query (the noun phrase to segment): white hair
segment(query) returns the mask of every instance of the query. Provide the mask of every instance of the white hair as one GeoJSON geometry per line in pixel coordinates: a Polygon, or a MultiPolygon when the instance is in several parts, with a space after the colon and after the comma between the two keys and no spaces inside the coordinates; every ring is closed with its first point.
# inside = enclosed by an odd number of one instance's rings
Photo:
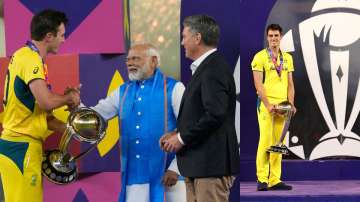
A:
{"type": "Polygon", "coordinates": [[[160,66],[160,55],[158,50],[153,44],[145,42],[137,42],[132,45],[132,47],[137,46],[146,46],[147,49],[146,54],[146,55],[151,57],[154,56],[157,58],[157,62],[158,64],[156,65],[160,66]]]}
{"type": "Polygon", "coordinates": [[[147,51],[147,55],[151,57],[154,56],[157,58],[157,62],[158,64],[156,65],[160,66],[160,55],[158,51],[155,46],[151,45],[150,44],[147,51]]]}

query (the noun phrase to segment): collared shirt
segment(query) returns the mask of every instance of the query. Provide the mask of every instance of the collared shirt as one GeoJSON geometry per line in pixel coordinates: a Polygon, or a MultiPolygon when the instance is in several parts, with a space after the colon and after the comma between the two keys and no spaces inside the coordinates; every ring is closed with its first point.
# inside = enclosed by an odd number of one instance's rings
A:
{"type": "MultiPolygon", "coordinates": [[[[251,64],[252,71],[264,72],[264,81],[263,83],[266,95],[270,99],[287,99],[288,94],[288,74],[294,71],[293,61],[292,56],[288,53],[282,51],[283,59],[283,64],[282,73],[280,77],[276,70],[276,68],[266,48],[256,53],[251,64]]],[[[280,65],[280,54],[278,54],[277,59],[277,65],[280,65]]]]}
{"type": "Polygon", "coordinates": [[[214,48],[206,52],[194,61],[190,66],[191,72],[192,70],[192,75],[194,74],[196,70],[205,59],[211,54],[217,50],[218,49],[214,48]]]}
{"type": "MultiPolygon", "coordinates": [[[[202,62],[211,54],[216,51],[218,50],[215,48],[212,49],[206,52],[194,61],[190,66],[191,72],[192,70],[192,74],[193,76],[195,72],[202,62]]],[[[185,144],[182,139],[180,135],[180,133],[177,133],[178,140],[179,140],[181,144],[185,145],[185,144]]]]}

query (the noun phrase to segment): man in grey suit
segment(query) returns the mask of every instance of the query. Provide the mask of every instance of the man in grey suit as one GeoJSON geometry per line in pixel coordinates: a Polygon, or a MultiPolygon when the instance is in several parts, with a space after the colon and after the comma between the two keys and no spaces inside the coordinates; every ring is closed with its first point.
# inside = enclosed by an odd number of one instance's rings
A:
{"type": "Polygon", "coordinates": [[[185,56],[194,61],[191,65],[192,77],[187,86],[182,99],[177,124],[177,131],[165,134],[161,139],[159,143],[163,150],[167,151],[176,152],[177,160],[180,173],[185,177],[187,197],[187,202],[223,202],[228,201],[230,189],[232,186],[235,176],[239,171],[240,164],[238,143],[235,128],[235,114],[236,102],[235,83],[230,69],[224,58],[216,49],[219,39],[219,27],[214,19],[205,15],[188,16],[183,22],[184,28],[182,34],[182,44],[185,50],[185,56]]]}

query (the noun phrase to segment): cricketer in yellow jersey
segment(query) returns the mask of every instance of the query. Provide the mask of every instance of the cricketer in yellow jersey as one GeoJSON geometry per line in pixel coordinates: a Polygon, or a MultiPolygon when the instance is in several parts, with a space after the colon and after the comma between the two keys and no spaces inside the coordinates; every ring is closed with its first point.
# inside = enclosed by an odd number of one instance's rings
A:
{"type": "Polygon", "coordinates": [[[44,10],[33,17],[31,23],[31,41],[26,42],[26,46],[21,48],[14,53],[9,63],[7,75],[5,82],[4,95],[4,106],[3,129],[0,139],[0,173],[6,202],[42,202],[42,186],[41,165],[43,152],[43,148],[42,144],[45,140],[47,136],[46,132],[48,129],[62,133],[65,129],[65,124],[55,118],[50,112],[54,109],[66,105],[70,107],[77,106],[80,101],[80,96],[77,88],[68,88],[65,95],[56,94],[51,91],[47,76],[47,68],[43,61],[48,53],[57,53],[59,46],[64,42],[65,26],[67,19],[64,13],[52,10],[44,10]]]}
{"type": "Polygon", "coordinates": [[[256,159],[257,179],[257,191],[278,190],[292,190],[291,186],[286,184],[281,181],[281,162],[282,158],[281,154],[269,153],[266,151],[270,146],[275,145],[280,138],[284,122],[284,118],[275,114],[275,106],[284,101],[289,101],[292,106],[293,115],[296,111],[294,104],[294,97],[295,93],[292,74],[294,70],[292,56],[289,54],[280,50],[280,44],[282,28],[276,24],[270,24],[267,28],[266,32],[267,36],[268,47],[262,50],[256,54],[251,64],[255,86],[258,96],[258,102],[257,111],[260,135],[256,159]]]}

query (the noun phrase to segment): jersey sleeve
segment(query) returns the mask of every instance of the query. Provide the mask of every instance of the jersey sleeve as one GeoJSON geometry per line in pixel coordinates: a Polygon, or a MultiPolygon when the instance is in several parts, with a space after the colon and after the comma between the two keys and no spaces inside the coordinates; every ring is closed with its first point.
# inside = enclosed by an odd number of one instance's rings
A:
{"type": "Polygon", "coordinates": [[[22,68],[23,74],[24,83],[29,84],[29,82],[35,79],[41,79],[45,80],[45,77],[43,63],[41,60],[42,59],[34,59],[30,60],[24,61],[23,66],[23,70],[22,68]]]}
{"type": "Polygon", "coordinates": [[[251,63],[251,67],[252,71],[259,71],[263,72],[264,70],[264,61],[259,53],[257,53],[254,57],[251,63]]]}
{"type": "Polygon", "coordinates": [[[289,64],[288,69],[289,72],[293,72],[294,70],[293,59],[291,55],[289,53],[288,56],[288,66],[289,64]]]}

